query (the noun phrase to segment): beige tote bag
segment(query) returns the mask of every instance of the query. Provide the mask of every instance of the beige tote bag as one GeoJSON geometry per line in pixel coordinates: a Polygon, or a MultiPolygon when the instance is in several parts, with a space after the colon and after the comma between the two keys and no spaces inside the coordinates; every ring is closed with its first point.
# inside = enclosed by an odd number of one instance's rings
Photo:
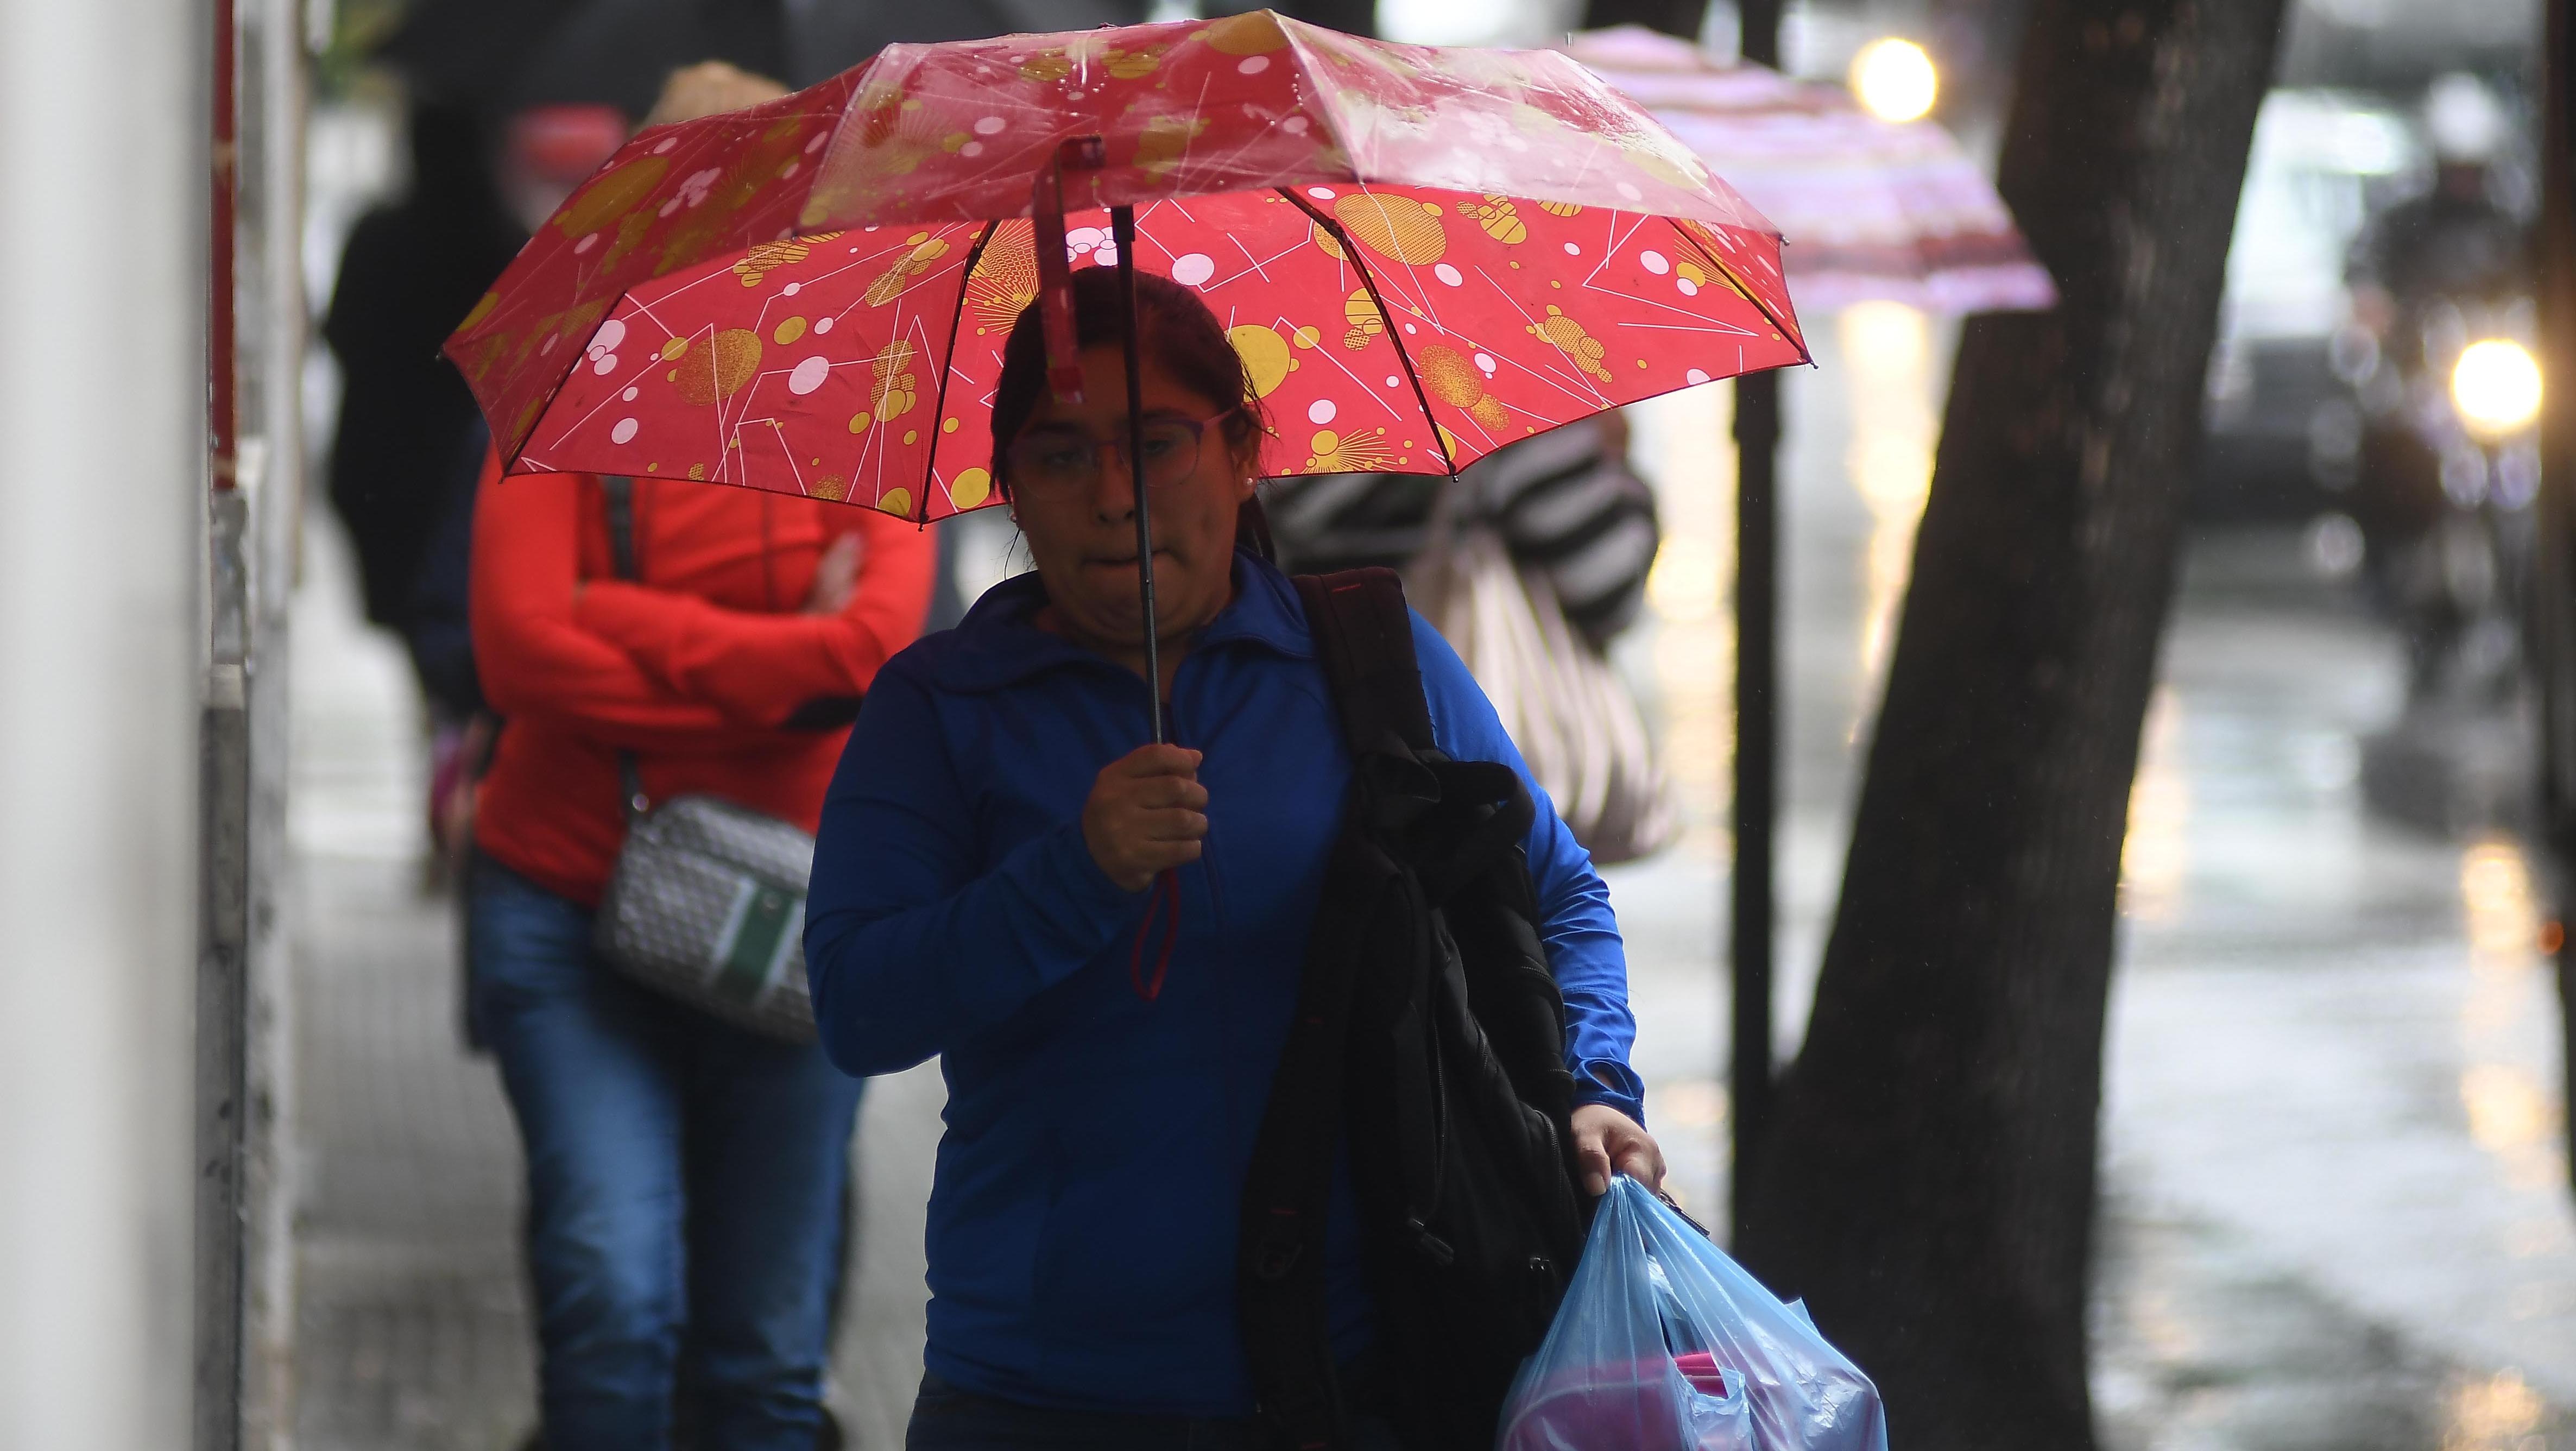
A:
{"type": "Polygon", "coordinates": [[[1640,711],[1622,680],[1570,627],[1546,579],[1513,564],[1496,530],[1473,522],[1450,528],[1445,523],[1434,530],[1434,543],[1406,573],[1408,596],[1463,658],[1561,817],[1598,864],[1635,860],[1668,843],[1674,828],[1670,797],[1640,711]]]}

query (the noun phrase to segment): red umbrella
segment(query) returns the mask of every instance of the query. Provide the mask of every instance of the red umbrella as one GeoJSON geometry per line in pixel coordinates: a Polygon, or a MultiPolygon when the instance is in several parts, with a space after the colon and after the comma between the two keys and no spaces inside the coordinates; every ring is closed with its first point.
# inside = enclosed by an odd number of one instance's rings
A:
{"type": "Polygon", "coordinates": [[[765,106],[641,132],[542,228],[448,343],[514,469],[692,477],[862,503],[925,522],[993,502],[988,408],[1007,331],[1040,289],[1039,239],[1060,224],[1071,265],[1142,265],[1196,288],[1229,330],[1275,423],[1261,465],[1270,474],[1363,470],[1446,473],[1511,440],[1656,393],[1805,359],[1769,224],[1650,116],[1564,55],[1406,46],[1353,37],[1260,11],[1227,18],[887,49],[861,68],[765,106]],[[1065,216],[1032,215],[1032,180],[1061,183],[1065,216]]]}

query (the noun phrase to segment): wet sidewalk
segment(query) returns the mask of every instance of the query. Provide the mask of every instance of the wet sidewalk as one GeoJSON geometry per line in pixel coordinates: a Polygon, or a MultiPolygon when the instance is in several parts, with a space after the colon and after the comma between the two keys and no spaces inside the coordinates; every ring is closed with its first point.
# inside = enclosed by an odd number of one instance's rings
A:
{"type": "MultiPolygon", "coordinates": [[[[533,1344],[516,1244],[522,1190],[516,1138],[492,1063],[466,1053],[459,1030],[456,928],[452,900],[426,891],[416,707],[400,651],[358,622],[344,543],[325,526],[313,529],[295,625],[296,733],[291,825],[297,876],[300,1184],[296,1443],[300,1451],[498,1451],[518,1447],[535,1424],[533,1344]]],[[[830,1396],[858,1445],[897,1447],[921,1364],[921,1229],[942,1092],[933,1066],[871,1083],[858,1140],[862,1259],[847,1298],[830,1396]]]]}

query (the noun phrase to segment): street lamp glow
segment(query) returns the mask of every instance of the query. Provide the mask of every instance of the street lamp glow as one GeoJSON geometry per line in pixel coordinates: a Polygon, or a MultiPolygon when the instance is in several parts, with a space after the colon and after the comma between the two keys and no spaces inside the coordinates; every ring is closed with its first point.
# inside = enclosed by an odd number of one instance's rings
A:
{"type": "Polygon", "coordinates": [[[2462,352],[2453,371],[2450,390],[2462,418],[2473,430],[2492,435],[2508,434],[2533,422],[2541,404],[2542,380],[2537,362],[2526,348],[2507,339],[2488,339],[2474,343],[2462,352]]]}
{"type": "Polygon", "coordinates": [[[1938,94],[1938,76],[1931,58],[1921,46],[1900,38],[1886,37],[1864,46],[1854,58],[1850,75],[1850,89],[1869,112],[1883,120],[1899,122],[1918,120],[1930,112],[1938,94]]]}

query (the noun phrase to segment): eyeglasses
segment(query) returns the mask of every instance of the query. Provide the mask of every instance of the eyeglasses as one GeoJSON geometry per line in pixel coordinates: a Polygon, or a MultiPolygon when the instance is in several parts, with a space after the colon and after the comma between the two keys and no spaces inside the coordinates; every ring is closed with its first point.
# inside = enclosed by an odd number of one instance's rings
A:
{"type": "MultiPolygon", "coordinates": [[[[1124,429],[1118,439],[1100,440],[1077,428],[1042,425],[1023,434],[1005,450],[1006,477],[1012,488],[1039,491],[1067,491],[1091,485],[1099,475],[1104,455],[1117,454],[1122,478],[1126,473],[1124,429]]],[[[1198,464],[1205,429],[1237,411],[1231,408],[1201,419],[1158,416],[1145,420],[1141,435],[1141,454],[1148,488],[1167,488],[1189,477],[1198,464]]]]}

